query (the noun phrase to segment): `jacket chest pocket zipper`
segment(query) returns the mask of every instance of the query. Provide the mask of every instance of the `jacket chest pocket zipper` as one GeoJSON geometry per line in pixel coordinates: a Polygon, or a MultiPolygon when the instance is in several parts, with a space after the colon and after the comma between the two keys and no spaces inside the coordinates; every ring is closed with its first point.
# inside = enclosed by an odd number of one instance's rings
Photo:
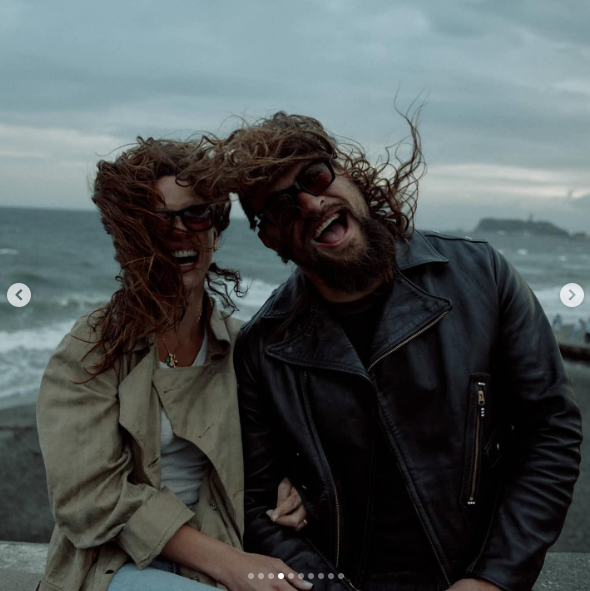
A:
{"type": "Polygon", "coordinates": [[[477,382],[475,413],[475,431],[473,457],[469,482],[469,494],[467,504],[471,506],[476,504],[476,497],[481,467],[481,459],[483,451],[483,435],[486,405],[486,384],[482,381],[477,382]]]}

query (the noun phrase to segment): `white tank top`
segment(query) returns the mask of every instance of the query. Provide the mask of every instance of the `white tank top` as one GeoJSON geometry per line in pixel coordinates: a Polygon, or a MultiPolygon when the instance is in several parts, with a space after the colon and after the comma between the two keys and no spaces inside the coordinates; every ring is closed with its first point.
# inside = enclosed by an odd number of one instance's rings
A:
{"type": "MultiPolygon", "coordinates": [[[[161,416],[161,487],[168,486],[188,507],[198,503],[201,484],[205,473],[209,465],[209,461],[207,457],[200,449],[190,442],[175,435],[167,413],[160,402],[161,416]]],[[[207,330],[205,330],[202,346],[196,358],[191,367],[204,366],[207,355],[208,341],[207,330]]],[[[170,371],[175,370],[159,360],[160,369],[170,371]]]]}

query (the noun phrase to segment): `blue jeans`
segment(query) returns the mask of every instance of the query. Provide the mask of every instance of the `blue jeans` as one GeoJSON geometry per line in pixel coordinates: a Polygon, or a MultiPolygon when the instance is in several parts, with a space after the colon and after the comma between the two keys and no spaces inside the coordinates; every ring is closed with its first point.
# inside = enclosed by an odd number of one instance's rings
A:
{"type": "Polygon", "coordinates": [[[162,559],[156,559],[146,568],[140,571],[133,562],[127,563],[117,571],[108,587],[108,591],[210,591],[214,588],[179,575],[179,566],[173,562],[162,559]]]}

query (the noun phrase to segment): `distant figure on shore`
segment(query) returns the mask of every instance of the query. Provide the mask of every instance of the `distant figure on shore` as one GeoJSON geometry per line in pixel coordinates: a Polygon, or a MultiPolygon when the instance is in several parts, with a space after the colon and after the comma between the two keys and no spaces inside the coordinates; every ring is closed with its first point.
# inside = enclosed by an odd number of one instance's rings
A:
{"type": "Polygon", "coordinates": [[[585,329],[585,324],[584,319],[580,318],[573,324],[572,335],[572,341],[576,342],[584,340],[582,336],[585,329]]]}
{"type": "Polygon", "coordinates": [[[590,318],[589,318],[585,325],[585,330],[584,341],[586,344],[590,344],[590,318]]]}
{"type": "Polygon", "coordinates": [[[552,323],[552,327],[554,332],[560,332],[563,326],[563,320],[561,314],[558,313],[554,318],[552,323]]]}

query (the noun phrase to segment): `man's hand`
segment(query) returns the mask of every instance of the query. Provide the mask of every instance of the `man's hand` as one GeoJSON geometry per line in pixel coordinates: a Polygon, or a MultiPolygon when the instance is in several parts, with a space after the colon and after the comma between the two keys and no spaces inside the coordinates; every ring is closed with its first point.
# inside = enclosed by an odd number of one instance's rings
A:
{"type": "Polygon", "coordinates": [[[450,587],[448,591],[502,591],[501,589],[489,582],[484,580],[476,579],[463,579],[458,581],[450,587]]]}

